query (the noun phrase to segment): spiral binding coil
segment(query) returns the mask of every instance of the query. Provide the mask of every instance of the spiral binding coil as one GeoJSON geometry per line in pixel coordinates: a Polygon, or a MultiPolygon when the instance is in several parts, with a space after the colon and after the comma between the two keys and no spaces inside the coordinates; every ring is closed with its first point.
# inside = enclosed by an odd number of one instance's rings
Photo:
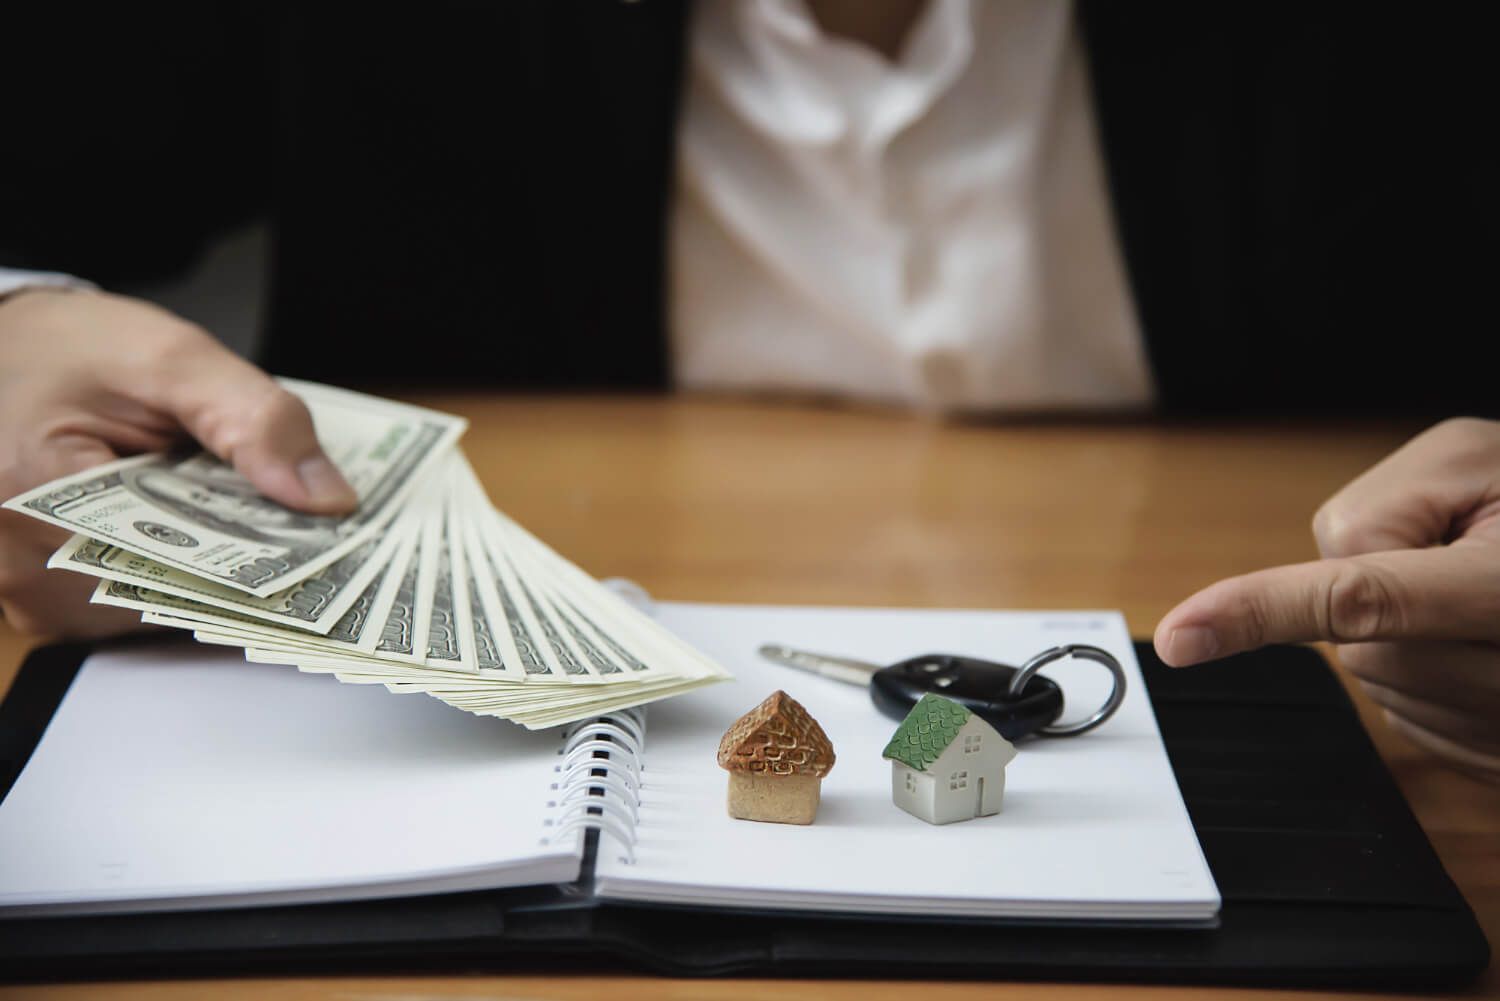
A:
{"type": "Polygon", "coordinates": [[[624,848],[623,862],[634,863],[636,825],[639,819],[646,720],[645,707],[635,707],[577,723],[565,731],[558,754],[551,805],[556,810],[543,843],[547,845],[580,830],[597,830],[612,835],[624,848]]]}

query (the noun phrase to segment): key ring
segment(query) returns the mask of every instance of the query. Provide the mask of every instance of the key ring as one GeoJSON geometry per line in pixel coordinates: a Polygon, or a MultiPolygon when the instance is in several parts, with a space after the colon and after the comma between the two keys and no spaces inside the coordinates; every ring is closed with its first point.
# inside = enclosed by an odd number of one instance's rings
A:
{"type": "Polygon", "coordinates": [[[1113,676],[1113,688],[1103,705],[1089,717],[1078,723],[1066,725],[1050,725],[1039,728],[1036,732],[1042,735],[1054,737],[1076,736],[1098,727],[1115,713],[1123,701],[1126,688],[1126,678],[1122,667],[1113,655],[1098,647],[1080,644],[1072,644],[1048,649],[1032,657],[1015,674],[1010,681],[1008,692],[1010,698],[1018,698],[1026,685],[1044,666],[1069,657],[1094,661],[1107,667],[1113,676]]]}

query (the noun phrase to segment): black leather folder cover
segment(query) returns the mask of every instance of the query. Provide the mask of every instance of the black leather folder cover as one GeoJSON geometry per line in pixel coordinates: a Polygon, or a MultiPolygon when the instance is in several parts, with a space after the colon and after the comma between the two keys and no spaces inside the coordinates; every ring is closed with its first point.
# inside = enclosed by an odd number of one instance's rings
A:
{"type": "MultiPolygon", "coordinates": [[[[0,920],[0,975],[9,980],[325,972],[624,969],[693,976],[735,974],[909,978],[1147,981],[1289,986],[1441,987],[1464,983],[1488,965],[1489,947],[1466,902],[1450,880],[1358,720],[1354,707],[1323,658],[1310,648],[1273,648],[1185,672],[1165,668],[1144,643],[1136,648],[1175,772],[1223,899],[1220,924],[1210,929],[1020,923],[645,907],[594,900],[586,880],[576,885],[349,903],[134,915],[0,920]]],[[[12,785],[89,650],[75,645],[41,648],[28,659],[0,710],[0,798],[12,785]]]]}

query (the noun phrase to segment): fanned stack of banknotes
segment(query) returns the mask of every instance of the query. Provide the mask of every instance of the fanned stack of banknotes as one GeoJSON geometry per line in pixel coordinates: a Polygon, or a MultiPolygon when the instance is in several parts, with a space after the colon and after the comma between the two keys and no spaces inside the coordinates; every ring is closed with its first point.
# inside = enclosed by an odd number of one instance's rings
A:
{"type": "Polygon", "coordinates": [[[472,713],[508,718],[533,729],[560,724],[666,697],[730,677],[726,671],[576,567],[492,506],[457,443],[466,425],[463,418],[321,385],[283,380],[309,406],[322,446],[359,494],[359,507],[346,517],[301,514],[265,498],[230,467],[207,453],[138,455],[50,483],[6,502],[6,507],[76,532],[48,564],[100,578],[92,601],[139,610],[148,623],[191,630],[201,642],[241,647],[251,662],[287,665],[357,684],[380,684],[397,693],[424,693],[472,713]]]}

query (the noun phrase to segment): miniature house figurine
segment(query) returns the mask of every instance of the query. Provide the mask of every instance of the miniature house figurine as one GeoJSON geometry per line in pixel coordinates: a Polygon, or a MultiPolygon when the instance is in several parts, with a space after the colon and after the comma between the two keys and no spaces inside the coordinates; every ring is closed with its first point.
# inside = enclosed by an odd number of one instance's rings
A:
{"type": "Polygon", "coordinates": [[[1013,746],[986,722],[955,701],[932,694],[924,695],[900,724],[882,754],[892,761],[892,801],[904,810],[932,824],[944,824],[998,813],[1003,797],[1006,765],[1017,755],[1013,746]]]}
{"type": "Polygon", "coordinates": [[[821,727],[798,702],[779,689],[732,725],[720,742],[717,763],[729,772],[728,810],[732,818],[795,824],[811,824],[818,808],[821,780],[832,768],[835,758],[831,743],[821,727]]]}

